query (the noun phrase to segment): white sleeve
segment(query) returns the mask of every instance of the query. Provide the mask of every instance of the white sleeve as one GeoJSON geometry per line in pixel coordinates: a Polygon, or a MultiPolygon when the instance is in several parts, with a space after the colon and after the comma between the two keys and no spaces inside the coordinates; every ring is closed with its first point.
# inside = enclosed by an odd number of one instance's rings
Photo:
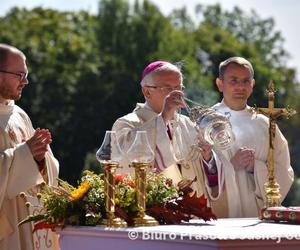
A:
{"type": "MultiPolygon", "coordinates": [[[[293,182],[294,178],[294,172],[290,164],[290,158],[288,145],[286,140],[278,128],[276,126],[276,134],[274,142],[274,171],[276,180],[280,186],[281,201],[283,201],[287,194],[293,182]]],[[[256,160],[255,163],[254,174],[254,178],[256,186],[255,195],[262,198],[265,200],[265,196],[264,185],[268,180],[268,173],[267,162],[264,162],[256,160]]]]}

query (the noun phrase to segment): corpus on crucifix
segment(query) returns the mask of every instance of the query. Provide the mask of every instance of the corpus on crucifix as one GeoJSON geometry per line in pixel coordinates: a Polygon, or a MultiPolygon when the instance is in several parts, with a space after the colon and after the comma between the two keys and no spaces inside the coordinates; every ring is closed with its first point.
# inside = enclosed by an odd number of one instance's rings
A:
{"type": "Polygon", "coordinates": [[[276,207],[280,206],[280,192],[279,194],[280,187],[276,180],[274,176],[274,154],[273,156],[274,148],[274,144],[273,144],[275,136],[276,126],[276,120],[281,116],[285,116],[288,118],[297,113],[295,110],[290,108],[275,108],[274,105],[275,94],[276,90],[273,81],[270,81],[267,92],[268,92],[268,108],[263,108],[255,107],[254,110],[257,113],[263,114],[269,118],[269,140],[268,163],[267,162],[268,169],[268,181],[265,183],[266,201],[265,207],[276,207]]]}

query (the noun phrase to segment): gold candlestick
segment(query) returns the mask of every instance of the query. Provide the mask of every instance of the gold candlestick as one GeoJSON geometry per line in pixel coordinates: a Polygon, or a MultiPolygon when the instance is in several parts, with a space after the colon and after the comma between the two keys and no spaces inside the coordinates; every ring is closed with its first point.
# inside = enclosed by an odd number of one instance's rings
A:
{"type": "Polygon", "coordinates": [[[281,196],[279,190],[280,192],[280,187],[275,178],[274,173],[274,141],[276,130],[276,119],[281,116],[287,116],[288,118],[297,113],[295,110],[290,108],[274,108],[274,104],[275,94],[276,90],[272,81],[270,81],[267,92],[268,92],[268,108],[254,108],[255,112],[263,114],[269,118],[269,142],[268,161],[267,165],[268,167],[268,181],[264,184],[264,188],[266,193],[266,198],[265,207],[271,207],[280,206],[281,204],[280,200],[281,196]]]}
{"type": "Polygon", "coordinates": [[[154,218],[149,216],[145,214],[146,206],[146,172],[150,164],[148,163],[137,163],[136,162],[132,163],[133,168],[134,166],[135,172],[135,185],[136,195],[138,210],[138,214],[136,218],[134,218],[134,225],[137,226],[153,226],[158,225],[158,223],[154,218]]]}
{"type": "Polygon", "coordinates": [[[104,176],[105,180],[104,186],[105,202],[105,206],[107,217],[105,224],[109,227],[126,227],[127,223],[123,220],[115,217],[115,180],[114,176],[117,168],[118,168],[120,160],[122,157],[122,151],[120,148],[115,131],[106,131],[104,139],[100,147],[96,153],[96,157],[100,164],[104,170],[104,176]]]}
{"type": "Polygon", "coordinates": [[[104,163],[102,163],[102,166],[104,170],[104,178],[105,182],[104,186],[105,196],[105,206],[107,218],[104,223],[109,227],[126,227],[127,223],[123,220],[117,217],[115,217],[115,180],[114,175],[118,166],[118,163],[108,161],[104,163]]]}

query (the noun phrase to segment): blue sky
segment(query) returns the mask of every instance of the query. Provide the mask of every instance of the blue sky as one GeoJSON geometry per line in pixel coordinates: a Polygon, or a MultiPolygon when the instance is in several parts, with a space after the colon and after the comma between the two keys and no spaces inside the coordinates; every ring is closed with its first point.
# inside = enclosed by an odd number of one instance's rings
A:
{"type": "MultiPolygon", "coordinates": [[[[285,40],[284,47],[290,53],[291,57],[287,64],[289,66],[296,68],[298,73],[298,79],[300,82],[300,30],[298,25],[300,25],[300,1],[296,0],[150,0],[153,2],[161,9],[163,13],[168,14],[172,9],[186,6],[191,15],[193,14],[195,5],[199,3],[206,4],[211,4],[220,3],[223,8],[230,10],[235,6],[239,6],[242,10],[249,12],[251,8],[257,12],[260,17],[264,18],[273,17],[276,25],[276,30],[279,30],[282,34],[285,40]]],[[[48,7],[60,10],[76,10],[83,9],[96,14],[99,0],[17,0],[0,0],[0,16],[3,16],[13,6],[32,8],[37,6],[48,7]]],[[[129,0],[132,2],[135,0],[129,0]]]]}

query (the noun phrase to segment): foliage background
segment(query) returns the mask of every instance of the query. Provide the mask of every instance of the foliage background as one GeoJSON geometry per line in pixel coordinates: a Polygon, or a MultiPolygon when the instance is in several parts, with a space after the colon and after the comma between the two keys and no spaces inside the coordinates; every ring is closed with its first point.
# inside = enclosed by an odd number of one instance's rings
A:
{"type": "MultiPolygon", "coordinates": [[[[100,0],[98,14],[94,15],[84,11],[76,12],[60,12],[52,9],[36,8],[29,10],[22,8],[13,8],[4,16],[0,18],[0,41],[20,48],[26,55],[30,73],[29,78],[30,82],[18,104],[28,112],[35,127],[46,127],[50,129],[54,138],[52,148],[61,165],[60,177],[72,183],[77,181],[83,168],[98,168],[93,157],[95,151],[101,144],[105,131],[110,129],[114,121],[119,117],[132,111],[137,101],[143,101],[139,83],[142,70],[150,61],[160,59],[181,63],[185,78],[184,83],[187,87],[187,97],[204,104],[211,105],[221,99],[214,84],[219,63],[228,57],[238,55],[248,58],[253,63],[256,74],[256,85],[250,101],[250,105],[267,106],[266,91],[269,79],[273,79],[278,90],[276,94],[276,106],[281,107],[289,105],[300,112],[300,86],[296,79],[295,69],[286,66],[289,56],[284,49],[284,40],[281,33],[276,29],[273,18],[263,19],[254,11],[248,12],[235,7],[232,11],[224,11],[220,5],[202,5],[200,0],[196,8],[197,14],[202,21],[195,23],[184,8],[175,10],[168,16],[163,15],[159,9],[150,0],[138,1],[132,4],[125,0],[100,0]]],[[[296,174],[300,175],[300,135],[297,131],[300,124],[299,114],[288,121],[282,120],[278,124],[289,142],[292,164],[296,174]]],[[[296,205],[300,204],[299,183],[296,181],[285,203],[296,205]]]]}

